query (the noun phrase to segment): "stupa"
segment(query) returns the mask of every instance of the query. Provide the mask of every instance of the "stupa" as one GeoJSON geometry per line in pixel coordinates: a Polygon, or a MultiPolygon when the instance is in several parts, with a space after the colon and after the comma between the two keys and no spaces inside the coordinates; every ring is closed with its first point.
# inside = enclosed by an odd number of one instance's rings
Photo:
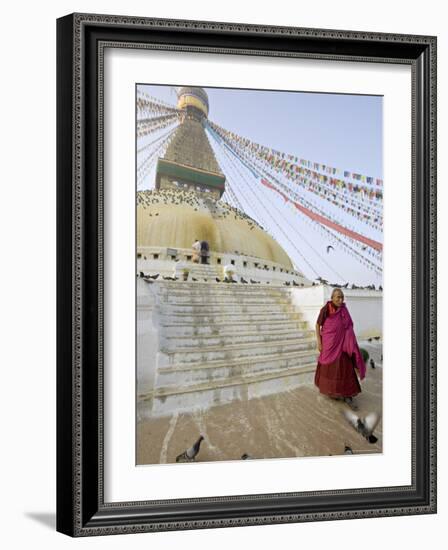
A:
{"type": "Polygon", "coordinates": [[[225,190],[225,178],[218,164],[204,129],[209,110],[209,102],[206,92],[200,87],[183,87],[178,90],[177,107],[181,112],[179,125],[163,157],[157,161],[155,189],[138,192],[137,203],[137,261],[139,271],[155,270],[165,275],[173,274],[174,262],[185,264],[192,261],[192,244],[197,240],[207,242],[210,250],[209,267],[190,266],[193,274],[201,270],[210,276],[222,277],[222,271],[225,265],[235,266],[236,277],[252,277],[254,280],[282,284],[287,281],[302,284],[309,283],[301,272],[295,268],[284,249],[256,221],[240,210],[220,200],[225,190]]]}

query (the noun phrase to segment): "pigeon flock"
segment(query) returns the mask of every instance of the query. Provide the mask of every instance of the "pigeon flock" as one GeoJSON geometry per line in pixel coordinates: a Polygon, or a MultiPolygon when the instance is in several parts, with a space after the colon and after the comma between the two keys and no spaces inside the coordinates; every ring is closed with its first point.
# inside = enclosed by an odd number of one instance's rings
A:
{"type": "Polygon", "coordinates": [[[190,207],[195,211],[204,210],[210,213],[216,219],[225,219],[233,216],[233,219],[244,221],[248,224],[251,230],[257,227],[264,231],[264,228],[252,218],[240,210],[228,204],[186,189],[176,188],[171,189],[165,188],[166,189],[139,191],[137,193],[137,205],[145,210],[152,209],[148,214],[150,217],[159,215],[158,211],[153,213],[154,205],[178,205],[190,207]]]}
{"type": "MultiPolygon", "coordinates": [[[[213,218],[218,219],[232,218],[236,220],[245,221],[248,225],[250,230],[257,228],[264,231],[264,228],[252,218],[245,213],[229,204],[191,190],[179,188],[155,189],[137,192],[137,206],[143,209],[148,217],[157,217],[160,213],[156,211],[157,205],[180,205],[189,207],[196,211],[204,211],[211,214],[213,218]]],[[[331,283],[327,280],[317,276],[316,282],[312,282],[312,286],[319,284],[327,285],[336,288],[343,288],[355,290],[384,290],[380,284],[377,289],[374,284],[364,286],[360,286],[346,282],[345,284],[331,283]]],[[[306,286],[302,283],[300,284],[295,281],[287,281],[283,283],[286,286],[306,286]]],[[[326,249],[328,253],[334,249],[332,245],[327,245],[326,249]]],[[[248,282],[241,281],[244,285],[248,282]]]]}

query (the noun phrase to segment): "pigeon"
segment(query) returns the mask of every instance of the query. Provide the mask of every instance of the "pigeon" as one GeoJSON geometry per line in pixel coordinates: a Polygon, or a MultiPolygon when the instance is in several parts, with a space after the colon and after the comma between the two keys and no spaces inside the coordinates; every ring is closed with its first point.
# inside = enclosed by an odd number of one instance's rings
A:
{"type": "Polygon", "coordinates": [[[241,283],[245,284],[249,284],[247,283],[249,282],[242,277],[240,278],[241,282],[241,283]]]}
{"type": "Polygon", "coordinates": [[[141,271],[140,270],[139,275],[142,279],[144,276],[145,276],[143,272],[141,271]]]}
{"type": "Polygon", "coordinates": [[[330,245],[329,244],[326,248],[327,253],[329,253],[330,249],[334,250],[334,247],[330,245]]]}
{"type": "Polygon", "coordinates": [[[373,338],[377,341],[380,340],[380,336],[376,336],[373,338]]]}
{"type": "Polygon", "coordinates": [[[342,288],[348,288],[349,283],[347,282],[348,283],[344,283],[346,284],[341,287],[342,288]]]}
{"type": "Polygon", "coordinates": [[[283,285],[290,286],[290,282],[288,281],[287,281],[283,283],[285,284],[283,285]]]}
{"type": "Polygon", "coordinates": [[[247,453],[244,453],[241,457],[242,460],[248,460],[253,459],[253,457],[247,453]]]}
{"type": "Polygon", "coordinates": [[[196,442],[192,446],[176,457],[176,462],[190,462],[194,461],[195,458],[199,452],[201,443],[204,438],[201,434],[200,436],[196,442]]]}
{"type": "Polygon", "coordinates": [[[218,283],[222,281],[217,277],[215,279],[217,283],[218,281],[218,283]]]}
{"type": "Polygon", "coordinates": [[[344,411],[344,415],[349,424],[371,443],[376,443],[378,439],[373,435],[373,432],[380,420],[380,416],[377,412],[373,412],[369,413],[363,418],[361,418],[352,411],[348,409],[344,411]]]}
{"type": "Polygon", "coordinates": [[[367,339],[369,340],[367,341],[372,342],[372,338],[371,337],[367,339]]]}
{"type": "Polygon", "coordinates": [[[298,286],[300,285],[293,280],[292,282],[293,286],[298,286]]]}
{"type": "Polygon", "coordinates": [[[373,359],[371,357],[370,361],[370,365],[372,369],[375,369],[375,363],[373,359]]]}
{"type": "Polygon", "coordinates": [[[149,278],[156,280],[159,276],[160,275],[159,273],[155,275],[149,275],[149,278]]]}
{"type": "Polygon", "coordinates": [[[352,448],[350,446],[346,445],[345,444],[344,453],[345,454],[351,455],[354,454],[352,448]]]}
{"type": "Polygon", "coordinates": [[[193,277],[192,276],[192,281],[197,282],[197,279],[193,277]]]}
{"type": "Polygon", "coordinates": [[[379,413],[375,412],[371,412],[364,417],[363,422],[365,429],[363,435],[367,438],[370,443],[374,443],[378,440],[373,434],[373,432],[380,421],[380,417],[379,413]]]}

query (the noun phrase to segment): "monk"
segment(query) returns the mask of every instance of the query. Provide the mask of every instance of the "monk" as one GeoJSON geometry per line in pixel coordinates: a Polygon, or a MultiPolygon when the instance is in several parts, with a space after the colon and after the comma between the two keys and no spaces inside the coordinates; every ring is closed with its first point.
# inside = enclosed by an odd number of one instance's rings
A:
{"type": "Polygon", "coordinates": [[[354,409],[353,397],[362,392],[358,377],[363,380],[367,371],[353,330],[353,322],[344,301],[344,295],[341,289],[335,288],[331,295],[331,300],[327,302],[321,310],[316,323],[316,332],[317,346],[320,353],[315,376],[315,384],[319,389],[321,393],[336,399],[342,399],[354,409]]]}

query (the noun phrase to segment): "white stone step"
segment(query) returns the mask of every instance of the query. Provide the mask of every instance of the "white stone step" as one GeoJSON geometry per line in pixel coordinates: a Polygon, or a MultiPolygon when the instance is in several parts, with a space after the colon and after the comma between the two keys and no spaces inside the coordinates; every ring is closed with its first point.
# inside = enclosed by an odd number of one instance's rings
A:
{"type": "Polygon", "coordinates": [[[161,311],[159,315],[161,325],[183,325],[190,326],[206,324],[219,324],[232,322],[236,324],[241,323],[268,323],[271,321],[280,321],[295,320],[299,321],[301,318],[301,314],[296,312],[260,311],[248,311],[230,314],[213,312],[198,313],[194,312],[182,312],[170,311],[172,312],[161,311]]]}
{"type": "Polygon", "coordinates": [[[287,330],[306,330],[308,325],[307,322],[288,319],[274,320],[270,319],[266,321],[250,322],[245,321],[237,323],[231,322],[212,323],[209,321],[199,321],[195,318],[195,324],[186,324],[182,322],[175,324],[169,322],[163,325],[163,333],[168,337],[177,336],[185,336],[210,335],[215,334],[224,335],[244,333],[248,331],[275,332],[279,332],[287,330]]]}
{"type": "Polygon", "coordinates": [[[260,305],[260,302],[267,304],[290,304],[290,300],[286,297],[280,296],[279,297],[266,295],[262,296],[253,296],[245,294],[238,294],[218,295],[201,293],[203,294],[192,294],[180,296],[167,295],[162,298],[160,302],[162,304],[185,305],[211,305],[215,306],[229,304],[256,304],[260,305]]]}
{"type": "Polygon", "coordinates": [[[281,369],[287,369],[300,367],[306,364],[316,364],[317,351],[313,350],[305,350],[305,351],[286,353],[280,356],[276,354],[272,355],[255,355],[247,359],[248,358],[220,361],[211,361],[207,363],[195,363],[190,365],[178,364],[159,369],[156,384],[157,387],[166,388],[182,388],[188,385],[206,382],[225,380],[236,375],[262,373],[266,373],[271,371],[280,372],[281,369]]]}
{"type": "Polygon", "coordinates": [[[188,292],[197,292],[236,293],[234,292],[262,294],[263,293],[272,293],[289,295],[292,291],[285,287],[274,286],[272,289],[269,285],[234,283],[227,283],[212,281],[184,281],[180,280],[174,281],[156,279],[154,283],[154,288],[156,288],[161,292],[173,294],[179,293],[180,294],[188,292]]]}
{"type": "Polygon", "coordinates": [[[160,306],[177,306],[212,307],[247,305],[249,306],[253,305],[282,308],[291,305],[290,301],[285,298],[276,298],[272,296],[258,297],[260,296],[217,296],[203,294],[200,296],[168,296],[159,302],[160,306]]]}
{"type": "Polygon", "coordinates": [[[206,264],[198,264],[192,263],[188,265],[189,273],[189,277],[197,275],[200,276],[209,274],[210,275],[217,276],[218,271],[219,273],[223,269],[216,269],[214,265],[206,264]]]}
{"type": "Polygon", "coordinates": [[[158,288],[162,291],[171,292],[173,291],[180,292],[200,291],[209,289],[217,292],[220,290],[223,292],[257,292],[261,293],[266,292],[282,292],[286,294],[290,292],[291,287],[276,283],[247,284],[239,282],[233,283],[216,282],[216,275],[199,277],[197,281],[193,281],[189,278],[186,282],[179,276],[178,281],[166,280],[160,277],[153,282],[153,287],[158,288]]]}
{"type": "Polygon", "coordinates": [[[282,366],[275,369],[265,370],[259,369],[254,371],[249,368],[245,369],[239,369],[239,373],[235,367],[234,372],[229,372],[224,376],[209,377],[201,382],[196,382],[174,386],[157,387],[154,391],[154,396],[164,397],[171,395],[190,393],[200,391],[207,389],[216,389],[244,383],[250,383],[254,381],[258,381],[262,378],[267,379],[281,378],[299,370],[316,371],[316,363],[309,361],[303,363],[294,365],[287,368],[282,366]]]}
{"type": "Polygon", "coordinates": [[[296,329],[291,330],[277,331],[249,331],[232,334],[216,334],[185,336],[163,336],[162,341],[163,353],[173,352],[185,349],[196,349],[202,351],[206,351],[212,347],[221,346],[227,348],[232,345],[258,343],[262,346],[268,343],[274,343],[280,341],[291,341],[297,339],[308,339],[312,337],[314,331],[300,331],[296,329]]]}
{"type": "Polygon", "coordinates": [[[264,313],[268,315],[274,312],[286,312],[295,313],[295,308],[291,305],[287,303],[283,304],[278,304],[270,302],[266,303],[259,301],[247,303],[241,301],[236,302],[217,304],[213,303],[195,304],[188,303],[182,304],[177,304],[163,303],[159,304],[159,312],[163,314],[192,313],[196,314],[225,315],[229,316],[229,321],[234,314],[260,314],[264,313]]]}
{"type": "Polygon", "coordinates": [[[184,283],[201,283],[216,282],[216,277],[219,277],[215,270],[206,271],[190,272],[187,281],[184,281],[180,274],[177,282],[184,283]],[[193,278],[197,280],[193,282],[193,278]],[[203,280],[207,278],[207,281],[203,280]]]}
{"type": "Polygon", "coordinates": [[[232,402],[236,400],[246,400],[289,390],[298,386],[311,383],[313,378],[316,366],[314,362],[296,367],[263,373],[258,373],[250,375],[238,375],[224,379],[185,386],[181,388],[157,388],[148,399],[152,404],[151,415],[156,416],[170,415],[174,412],[185,412],[197,409],[204,409],[214,405],[232,402]]]}
{"type": "Polygon", "coordinates": [[[266,294],[277,295],[284,295],[289,296],[291,291],[289,288],[279,285],[269,284],[257,285],[237,283],[232,284],[226,283],[217,283],[213,277],[213,280],[203,281],[187,281],[179,280],[175,281],[157,280],[152,284],[152,288],[157,289],[159,293],[170,294],[176,293],[183,294],[207,292],[219,294],[236,293],[266,295],[266,294]]]}
{"type": "MultiPolygon", "coordinates": [[[[206,362],[214,360],[228,360],[239,359],[244,357],[249,358],[254,355],[259,354],[261,347],[264,354],[280,354],[296,351],[302,351],[315,349],[315,338],[307,338],[297,339],[287,340],[278,340],[274,342],[265,342],[261,345],[260,342],[228,345],[224,348],[222,345],[212,346],[202,349],[179,348],[174,351],[161,349],[161,351],[166,358],[167,364],[171,365],[176,363],[189,364],[201,362],[206,362]]],[[[163,367],[163,361],[159,364],[163,367]]]]}

